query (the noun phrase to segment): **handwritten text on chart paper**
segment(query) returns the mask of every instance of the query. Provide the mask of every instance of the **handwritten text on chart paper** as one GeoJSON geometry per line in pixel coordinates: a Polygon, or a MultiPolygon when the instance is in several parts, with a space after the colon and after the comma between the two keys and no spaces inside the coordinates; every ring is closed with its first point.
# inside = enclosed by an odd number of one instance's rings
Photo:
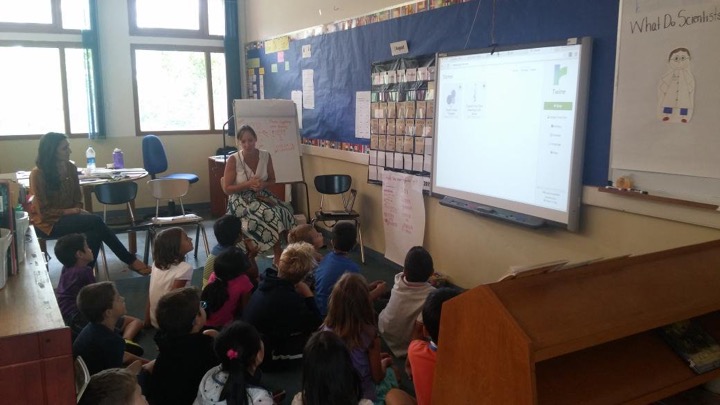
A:
{"type": "Polygon", "coordinates": [[[383,207],[383,218],[386,247],[386,257],[397,263],[402,263],[405,254],[413,246],[422,245],[424,236],[425,218],[424,200],[422,194],[423,183],[424,179],[420,177],[397,172],[385,171],[383,175],[383,189],[382,193],[383,207]]]}

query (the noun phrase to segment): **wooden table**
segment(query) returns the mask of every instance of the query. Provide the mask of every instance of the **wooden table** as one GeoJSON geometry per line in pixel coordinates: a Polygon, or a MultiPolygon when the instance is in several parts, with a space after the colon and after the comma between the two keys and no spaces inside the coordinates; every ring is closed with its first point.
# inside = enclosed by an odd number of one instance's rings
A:
{"type": "Polygon", "coordinates": [[[6,286],[0,290],[0,394],[2,403],[13,404],[75,404],[74,373],[70,329],[65,326],[56,300],[45,262],[39,248],[34,230],[31,226],[28,231],[32,236],[32,240],[26,244],[26,260],[19,265],[18,274],[8,278],[6,286]]]}

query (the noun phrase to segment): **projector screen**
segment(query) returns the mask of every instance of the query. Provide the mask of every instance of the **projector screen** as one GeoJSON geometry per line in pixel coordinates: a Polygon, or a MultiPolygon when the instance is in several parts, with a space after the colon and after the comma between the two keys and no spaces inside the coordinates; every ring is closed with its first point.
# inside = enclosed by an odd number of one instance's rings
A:
{"type": "Polygon", "coordinates": [[[448,205],[459,208],[468,207],[480,214],[490,214],[518,222],[549,221],[575,231],[578,227],[581,192],[582,167],[591,48],[591,38],[572,38],[560,42],[437,54],[437,89],[432,193],[456,202],[448,205]]]}

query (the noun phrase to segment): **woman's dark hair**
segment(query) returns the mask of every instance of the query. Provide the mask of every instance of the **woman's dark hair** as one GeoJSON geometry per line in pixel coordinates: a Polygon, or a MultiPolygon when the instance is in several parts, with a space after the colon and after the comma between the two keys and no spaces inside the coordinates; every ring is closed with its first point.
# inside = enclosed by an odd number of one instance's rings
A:
{"type": "Polygon", "coordinates": [[[356,405],[362,396],[361,381],[353,365],[348,349],[340,338],[330,331],[321,331],[311,337],[304,350],[303,357],[302,397],[304,405],[322,405],[326,404],[339,405],[356,405]]]}
{"type": "Polygon", "coordinates": [[[257,139],[257,135],[253,128],[249,125],[244,125],[240,127],[236,133],[236,139],[237,139],[241,138],[243,133],[247,132],[251,134],[256,141],[257,139]]]}
{"type": "Polygon", "coordinates": [[[240,248],[234,246],[221,252],[215,260],[214,267],[215,280],[207,285],[202,292],[201,299],[207,302],[207,307],[206,309],[208,316],[221,308],[229,298],[228,289],[228,283],[239,276],[246,273],[250,266],[248,258],[240,248]]]}
{"type": "Polygon", "coordinates": [[[41,171],[44,180],[48,190],[54,191],[60,189],[60,179],[57,167],[57,147],[65,140],[67,140],[67,136],[61,133],[49,132],[42,136],[39,143],[38,150],[38,154],[36,160],[36,165],[41,171]]]}
{"type": "Polygon", "coordinates": [[[219,397],[220,401],[225,400],[228,405],[246,405],[250,403],[247,392],[248,384],[246,377],[248,368],[254,365],[257,355],[261,348],[261,338],[254,326],[242,321],[234,321],[225,327],[215,338],[214,350],[221,365],[221,370],[228,373],[228,378],[219,397]]]}
{"type": "Polygon", "coordinates": [[[165,270],[169,269],[173,265],[182,262],[184,258],[180,251],[184,229],[177,227],[173,227],[164,230],[158,233],[153,242],[153,254],[154,264],[158,269],[165,270]]]}

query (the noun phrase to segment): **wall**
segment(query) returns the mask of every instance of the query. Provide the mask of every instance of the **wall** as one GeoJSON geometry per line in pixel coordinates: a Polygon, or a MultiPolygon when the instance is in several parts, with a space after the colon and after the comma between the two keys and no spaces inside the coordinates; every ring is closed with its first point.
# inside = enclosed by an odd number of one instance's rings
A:
{"type": "MultiPolygon", "coordinates": [[[[578,261],[601,257],[610,257],[626,254],[640,254],[720,238],[720,230],[624,212],[624,205],[633,203],[623,199],[607,201],[594,188],[586,187],[580,232],[572,233],[557,229],[532,230],[523,228],[440,206],[437,198],[425,197],[427,217],[424,245],[433,255],[437,269],[448,274],[455,283],[466,288],[496,280],[512,265],[532,264],[559,259],[578,261]],[[602,206],[615,206],[611,210],[602,206]]],[[[366,246],[380,252],[384,252],[381,187],[367,184],[367,165],[346,162],[354,156],[350,153],[337,151],[334,158],[318,156],[308,146],[302,160],[305,179],[311,183],[315,175],[331,173],[347,173],[353,177],[353,187],[358,190],[358,199],[355,206],[361,214],[363,235],[366,246]]],[[[275,2],[273,9],[288,10],[302,6],[302,10],[271,14],[259,0],[246,0],[246,12],[248,16],[247,35],[248,41],[267,39],[302,28],[355,16],[355,12],[343,14],[342,10],[356,6],[352,0],[340,0],[333,3],[341,9],[337,16],[319,19],[309,12],[329,5],[324,1],[308,1],[298,2],[287,0],[275,2]]],[[[311,191],[310,206],[314,209],[319,206],[319,197],[311,191]]],[[[650,212],[659,210],[650,206],[650,212]]],[[[698,223],[703,223],[702,216],[698,223]]]]}
{"type": "Polygon", "coordinates": [[[363,1],[347,0],[275,0],[271,2],[260,0],[244,0],[247,19],[246,24],[246,42],[256,41],[314,26],[332,22],[346,18],[365,15],[385,8],[404,3],[396,0],[367,0],[363,1]]]}
{"type": "MultiPolygon", "coordinates": [[[[626,200],[620,200],[615,210],[585,204],[583,211],[581,232],[574,234],[560,230],[529,230],[440,206],[437,199],[425,197],[427,216],[425,245],[433,255],[438,270],[446,273],[460,286],[469,287],[497,279],[510,265],[529,264],[557,259],[582,260],[602,256],[609,257],[622,254],[648,252],[720,238],[720,230],[622,212],[626,200]]],[[[118,147],[123,149],[127,166],[143,166],[139,138],[134,136],[129,63],[126,69],[112,58],[129,58],[125,0],[101,1],[101,19],[118,25],[114,38],[103,38],[103,44],[109,44],[103,60],[108,108],[111,117],[108,121],[110,138],[102,141],[89,141],[85,139],[72,139],[73,159],[82,163],[85,150],[90,143],[96,149],[99,164],[109,162],[112,149],[118,147]]],[[[337,151],[340,160],[306,154],[303,158],[304,176],[311,185],[314,175],[332,173],[349,173],[359,194],[356,206],[362,216],[365,245],[379,252],[384,252],[380,187],[367,184],[367,166],[343,161],[353,154],[337,151]]],[[[313,16],[301,17],[301,12],[288,12],[300,2],[308,10],[331,7],[324,1],[279,0],[273,3],[273,10],[285,10],[275,14],[258,0],[246,0],[244,12],[248,15],[248,32],[248,40],[265,39],[301,28],[362,14],[353,0],[338,0],[335,4],[349,13],[320,19],[313,16]],[[258,27],[263,27],[263,37],[258,37],[258,27]]],[[[197,172],[201,180],[191,187],[187,203],[209,202],[207,159],[221,143],[220,135],[182,135],[162,137],[169,156],[171,171],[197,172]]],[[[37,148],[37,140],[0,140],[0,172],[29,169],[33,167],[37,148]]],[[[137,206],[141,207],[152,206],[153,202],[142,187],[137,206]]],[[[310,206],[315,210],[319,205],[319,196],[311,191],[310,206]]],[[[371,10],[390,6],[392,1],[385,1],[371,10]]],[[[598,193],[586,188],[586,199],[598,193]]]]}

